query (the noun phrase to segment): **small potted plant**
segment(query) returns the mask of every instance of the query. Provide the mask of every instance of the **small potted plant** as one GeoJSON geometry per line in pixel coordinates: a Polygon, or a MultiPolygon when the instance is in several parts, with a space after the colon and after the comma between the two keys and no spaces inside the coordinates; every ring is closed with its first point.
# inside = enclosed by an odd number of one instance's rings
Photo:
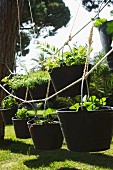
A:
{"type": "Polygon", "coordinates": [[[12,124],[12,116],[13,118],[16,112],[18,107],[18,103],[16,99],[13,97],[9,95],[7,96],[2,100],[1,105],[1,109],[3,117],[5,124],[5,125],[12,124]]]}
{"type": "Polygon", "coordinates": [[[43,150],[51,150],[60,149],[62,146],[63,140],[63,136],[58,119],[55,114],[52,114],[53,112],[51,108],[48,108],[44,113],[43,117],[35,117],[35,119],[33,120],[28,121],[29,131],[30,131],[33,142],[36,149],[43,150]]]}
{"type": "Polygon", "coordinates": [[[86,152],[101,151],[109,149],[110,147],[111,142],[112,138],[113,111],[110,106],[105,106],[106,104],[106,98],[103,98],[99,99],[95,96],[92,96],[88,98],[82,103],[77,103],[69,108],[66,108],[57,110],[58,116],[60,120],[60,124],[63,131],[64,136],[66,140],[67,146],[68,149],[72,151],[81,152],[86,152]]]}
{"type": "Polygon", "coordinates": [[[15,133],[17,138],[21,138],[23,139],[30,138],[31,136],[27,125],[27,121],[28,121],[34,117],[35,116],[30,116],[29,112],[28,114],[28,109],[25,107],[21,107],[23,108],[18,108],[17,113],[16,111],[15,117],[12,117],[12,121],[14,126],[15,133]]]}
{"type": "MultiPolygon", "coordinates": [[[[6,84],[9,88],[10,89],[12,89],[15,95],[20,98],[25,99],[25,98],[30,99],[34,99],[34,100],[38,99],[42,99],[46,97],[47,87],[48,87],[48,83],[50,79],[49,73],[46,71],[37,71],[39,72],[34,71],[30,71],[28,74],[24,75],[16,75],[11,78],[7,77],[6,77],[2,79],[2,83],[6,84]]],[[[54,90],[51,82],[50,86],[49,95],[53,94],[54,92],[54,90]]]]}

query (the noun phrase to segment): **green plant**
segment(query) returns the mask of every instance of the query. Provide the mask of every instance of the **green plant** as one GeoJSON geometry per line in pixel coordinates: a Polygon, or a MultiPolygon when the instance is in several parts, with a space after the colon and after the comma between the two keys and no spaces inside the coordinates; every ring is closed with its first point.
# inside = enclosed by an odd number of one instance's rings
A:
{"type": "MultiPolygon", "coordinates": [[[[91,73],[90,80],[90,87],[89,85],[90,94],[91,96],[97,94],[95,95],[99,98],[105,97],[103,96],[109,97],[109,94],[110,96],[113,92],[112,93],[113,89],[112,91],[113,87],[113,76],[112,72],[109,71],[108,65],[106,60],[104,61],[91,73]]],[[[104,57],[103,51],[100,52],[96,55],[95,56],[93,59],[92,63],[95,65],[96,65],[96,63],[104,57]]]]}
{"type": "Polygon", "coordinates": [[[8,85],[9,87],[9,88],[13,89],[17,89],[21,87],[23,87],[34,88],[36,84],[42,84],[48,82],[50,78],[49,73],[46,71],[40,71],[36,72],[32,71],[27,74],[25,75],[17,75],[13,77],[10,79],[8,78],[10,77],[6,77],[2,79],[2,82],[8,85]]]}
{"type": "Polygon", "coordinates": [[[76,64],[78,65],[79,64],[84,64],[86,60],[87,50],[87,46],[78,46],[75,44],[74,44],[72,49],[70,51],[62,53],[64,54],[62,55],[58,50],[58,49],[53,46],[51,46],[47,43],[43,44],[39,43],[38,48],[40,48],[45,55],[47,55],[46,59],[47,58],[45,62],[43,62],[43,66],[48,70],[49,70],[56,67],[60,67],[60,65],[64,64],[68,66],[76,64]]]}
{"type": "Polygon", "coordinates": [[[106,104],[106,98],[104,97],[100,99],[99,100],[96,96],[92,96],[88,98],[86,98],[86,100],[82,103],[77,103],[70,107],[70,109],[74,109],[78,111],[79,107],[81,106],[85,106],[88,111],[93,110],[98,110],[100,106],[105,106],[106,104]]]}
{"type": "Polygon", "coordinates": [[[18,103],[15,98],[11,96],[8,96],[2,100],[1,104],[2,108],[6,109],[11,108],[17,108],[18,107],[18,103]]]}
{"type": "Polygon", "coordinates": [[[17,119],[28,120],[30,119],[30,116],[28,112],[28,109],[23,107],[23,108],[17,110],[16,117],[17,119]]]}
{"type": "Polygon", "coordinates": [[[36,124],[43,124],[54,123],[54,118],[55,120],[56,116],[54,113],[54,109],[50,108],[49,108],[45,110],[44,110],[42,114],[43,116],[43,118],[39,119],[39,118],[34,120],[36,124]]]}
{"type": "Polygon", "coordinates": [[[97,18],[94,23],[94,26],[97,27],[106,22],[107,22],[107,19],[105,18],[97,18]]]}

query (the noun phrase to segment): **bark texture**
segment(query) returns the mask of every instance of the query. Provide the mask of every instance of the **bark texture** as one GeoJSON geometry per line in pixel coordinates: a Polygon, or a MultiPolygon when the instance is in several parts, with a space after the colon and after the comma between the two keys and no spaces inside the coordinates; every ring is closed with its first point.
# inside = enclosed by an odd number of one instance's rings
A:
{"type": "MultiPolygon", "coordinates": [[[[18,19],[18,13],[17,2],[19,3],[20,13],[21,16],[22,3],[23,5],[24,0],[0,0],[0,82],[2,78],[9,75],[10,73],[9,69],[10,70],[13,71],[13,69],[15,58],[15,50],[16,40],[18,33],[18,24],[19,26],[18,19]]],[[[0,104],[5,95],[6,95],[4,91],[0,88],[0,104]]],[[[0,129],[3,128],[3,119],[1,115],[0,116],[0,129]]]]}

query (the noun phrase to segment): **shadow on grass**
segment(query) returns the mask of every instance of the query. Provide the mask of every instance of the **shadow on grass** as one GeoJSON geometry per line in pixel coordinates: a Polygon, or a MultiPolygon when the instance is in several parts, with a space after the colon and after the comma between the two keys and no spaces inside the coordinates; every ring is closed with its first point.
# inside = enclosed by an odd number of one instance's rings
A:
{"type": "Polygon", "coordinates": [[[64,167],[66,168],[60,168],[56,170],[78,170],[80,169],[72,168],[68,168],[64,167]]]}
{"type": "MultiPolygon", "coordinates": [[[[53,162],[62,162],[66,160],[70,160],[71,161],[85,163],[93,166],[97,166],[101,168],[108,168],[113,169],[113,157],[108,155],[106,155],[103,153],[84,153],[72,152],[65,149],[59,149],[61,150],[49,151],[37,151],[38,154],[36,159],[31,160],[27,161],[24,162],[25,165],[30,168],[38,168],[42,166],[44,167],[48,166],[53,162]]],[[[60,168],[63,169],[63,168],[64,167],[60,168]]],[[[65,170],[67,169],[65,168],[64,168],[65,170]]],[[[72,169],[74,168],[69,168],[72,169]]]]}
{"type": "Polygon", "coordinates": [[[25,144],[24,142],[20,141],[15,141],[11,139],[6,139],[4,140],[0,140],[0,149],[5,150],[9,150],[13,153],[20,153],[26,155],[30,154],[35,155],[36,155],[37,152],[36,151],[34,148],[34,146],[30,144],[25,144]]]}

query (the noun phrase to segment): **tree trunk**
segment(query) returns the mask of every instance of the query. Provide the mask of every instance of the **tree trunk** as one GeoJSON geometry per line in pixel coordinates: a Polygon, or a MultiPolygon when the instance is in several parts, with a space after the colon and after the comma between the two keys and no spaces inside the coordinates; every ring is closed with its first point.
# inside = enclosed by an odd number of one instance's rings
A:
{"type": "MultiPolygon", "coordinates": [[[[10,73],[9,69],[10,70],[13,72],[13,70],[15,59],[15,50],[16,40],[18,33],[18,24],[19,26],[18,17],[18,11],[17,2],[18,2],[20,10],[19,11],[20,15],[21,13],[22,5],[24,1],[25,0],[0,0],[0,82],[2,78],[9,75],[10,73]]],[[[5,92],[1,89],[0,90],[0,103],[5,96],[5,92]]],[[[1,123],[2,116],[0,116],[0,128],[4,127],[3,126],[3,123],[1,123]]]]}

